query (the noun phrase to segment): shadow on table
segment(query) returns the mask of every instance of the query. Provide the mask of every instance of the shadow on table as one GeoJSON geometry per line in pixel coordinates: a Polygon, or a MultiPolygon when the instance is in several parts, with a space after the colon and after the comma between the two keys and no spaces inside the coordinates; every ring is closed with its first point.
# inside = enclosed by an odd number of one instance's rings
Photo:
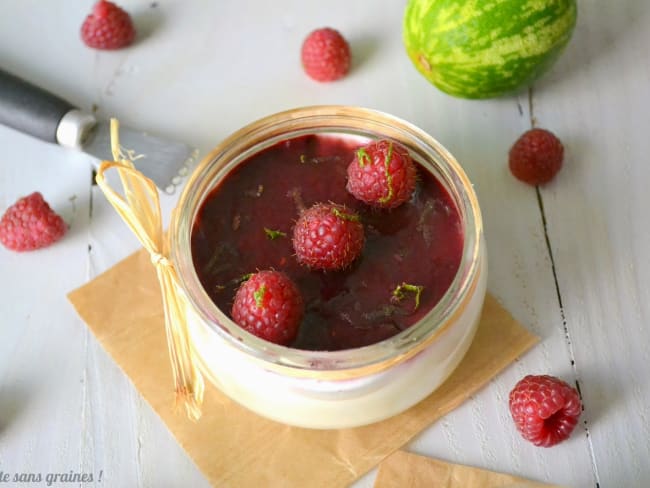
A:
{"type": "Polygon", "coordinates": [[[351,71],[355,71],[368,64],[373,57],[378,53],[380,47],[381,39],[378,37],[367,34],[359,37],[351,37],[349,41],[352,53],[352,60],[351,71]]]}
{"type": "Polygon", "coordinates": [[[17,419],[26,408],[30,395],[28,388],[15,385],[11,385],[0,390],[0,439],[3,434],[17,419]]]}
{"type": "Polygon", "coordinates": [[[576,382],[576,386],[580,392],[583,405],[583,412],[580,419],[580,426],[588,431],[598,426],[598,424],[606,418],[609,412],[620,411],[620,404],[626,403],[626,396],[631,393],[624,390],[623,386],[611,379],[607,379],[606,375],[598,371],[598,368],[582,368],[579,372],[580,378],[576,382]]]}
{"type": "Polygon", "coordinates": [[[157,34],[165,22],[164,14],[160,5],[160,2],[152,0],[148,2],[145,6],[133,12],[133,22],[136,28],[137,35],[135,43],[138,44],[157,34]]]}
{"type": "MultiPolygon", "coordinates": [[[[578,2],[578,11],[577,24],[571,40],[557,63],[550,72],[534,84],[535,92],[544,92],[547,88],[552,89],[556,85],[565,83],[598,64],[609,63],[608,58],[621,56],[626,44],[626,40],[645,30],[650,22],[650,2],[634,0],[618,0],[614,2],[610,0],[590,0],[590,2],[578,2]]],[[[612,73],[613,78],[617,78],[620,73],[612,73]]]]}

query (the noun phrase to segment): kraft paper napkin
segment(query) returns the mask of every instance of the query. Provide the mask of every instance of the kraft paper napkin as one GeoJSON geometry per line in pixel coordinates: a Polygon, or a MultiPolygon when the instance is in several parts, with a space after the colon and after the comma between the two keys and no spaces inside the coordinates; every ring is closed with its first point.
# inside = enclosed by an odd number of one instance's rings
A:
{"type": "Polygon", "coordinates": [[[166,342],[160,291],[148,254],[140,250],[69,295],[69,299],[98,340],[123,370],[210,482],[216,486],[248,487],[273,486],[291,487],[320,486],[329,487],[346,486],[378,464],[384,458],[405,444],[433,422],[460,404],[535,343],[538,339],[522,327],[492,297],[488,295],[477,335],[468,353],[450,379],[429,397],[403,414],[377,424],[353,429],[321,431],[289,427],[260,417],[235,403],[209,384],[206,388],[202,418],[196,423],[189,421],[182,411],[174,412],[172,377],[166,342]]]}
{"type": "Polygon", "coordinates": [[[510,475],[447,462],[401,451],[397,451],[386,459],[380,464],[374,488],[416,488],[420,487],[451,488],[560,488],[562,487],[532,481],[510,475]]]}

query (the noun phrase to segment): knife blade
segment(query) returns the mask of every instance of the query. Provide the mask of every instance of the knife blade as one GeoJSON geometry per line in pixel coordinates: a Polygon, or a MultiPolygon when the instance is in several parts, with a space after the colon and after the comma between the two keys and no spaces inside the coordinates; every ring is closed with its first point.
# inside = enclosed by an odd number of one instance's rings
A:
{"type": "MultiPolygon", "coordinates": [[[[61,98],[14,75],[0,69],[0,124],[7,126],[47,142],[82,151],[97,159],[93,161],[97,165],[103,160],[111,160],[109,121],[98,120],[91,114],[83,112],[61,98]]],[[[180,184],[198,155],[198,151],[183,143],[172,141],[126,127],[120,123],[120,144],[126,151],[137,156],[133,162],[137,169],[167,193],[174,193],[176,186],[180,184]]]]}

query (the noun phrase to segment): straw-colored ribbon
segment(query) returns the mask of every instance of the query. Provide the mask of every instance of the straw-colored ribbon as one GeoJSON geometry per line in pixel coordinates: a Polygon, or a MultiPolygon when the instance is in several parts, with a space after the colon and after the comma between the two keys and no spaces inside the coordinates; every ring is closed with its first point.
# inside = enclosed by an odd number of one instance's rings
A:
{"type": "Polygon", "coordinates": [[[176,406],[184,404],[188,417],[193,420],[200,418],[204,391],[203,379],[197,367],[189,339],[186,316],[187,300],[179,285],[178,278],[174,265],[168,258],[169,244],[163,231],[158,191],[153,182],[135,169],[132,160],[138,158],[125,149],[126,155],[119,146],[118,120],[112,119],[110,127],[111,148],[114,161],[103,161],[97,173],[96,181],[108,200],[134,233],[150,255],[152,263],[156,269],[162,292],[167,340],[174,379],[176,396],[176,406]],[[117,193],[106,181],[105,174],[111,168],[116,168],[121,180],[124,196],[117,193]]]}

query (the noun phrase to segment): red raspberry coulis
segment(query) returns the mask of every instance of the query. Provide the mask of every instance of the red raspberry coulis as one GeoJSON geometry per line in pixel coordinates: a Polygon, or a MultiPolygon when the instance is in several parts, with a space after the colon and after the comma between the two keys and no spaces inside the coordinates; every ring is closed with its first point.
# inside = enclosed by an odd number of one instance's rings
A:
{"type": "Polygon", "coordinates": [[[303,297],[305,312],[298,336],[289,346],[296,348],[314,350],[339,350],[372,344],[388,338],[409,327],[436,305],[453,281],[461,261],[463,236],[459,212],[447,191],[435,177],[418,165],[418,180],[414,197],[406,203],[391,211],[374,209],[357,200],[346,191],[346,169],[360,143],[352,139],[325,135],[307,135],[286,140],[263,150],[238,165],[204,200],[194,224],[191,239],[192,257],[199,279],[210,297],[224,312],[229,313],[240,279],[247,274],[264,269],[283,270],[296,284],[303,297]],[[292,228],[301,210],[319,202],[343,203],[358,213],[365,227],[366,241],[362,254],[350,268],[335,272],[315,271],[300,265],[294,256],[291,239],[292,228]],[[393,291],[402,283],[423,286],[419,306],[415,311],[415,294],[406,292],[400,301],[393,300],[393,291]]]}

